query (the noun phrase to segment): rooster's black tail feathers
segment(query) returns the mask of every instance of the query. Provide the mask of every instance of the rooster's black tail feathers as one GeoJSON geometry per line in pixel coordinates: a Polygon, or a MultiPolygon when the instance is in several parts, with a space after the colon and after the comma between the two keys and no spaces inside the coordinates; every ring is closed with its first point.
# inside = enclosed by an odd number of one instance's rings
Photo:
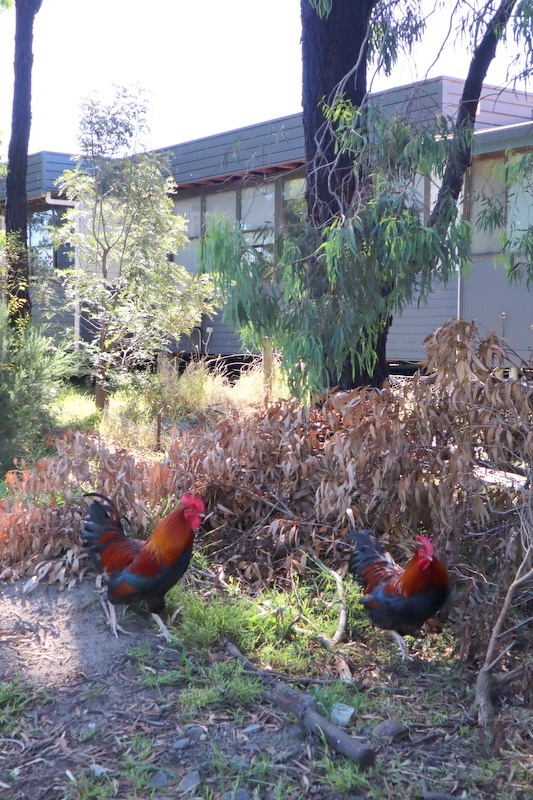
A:
{"type": "MultiPolygon", "coordinates": [[[[83,544],[86,548],[96,554],[100,553],[102,549],[102,544],[101,540],[104,535],[114,531],[124,537],[124,532],[119,511],[114,502],[109,498],[99,493],[87,493],[83,496],[97,498],[90,505],[84,518],[81,536],[83,544]]],[[[108,535],[105,539],[109,539],[108,535]]]]}
{"type": "Polygon", "coordinates": [[[365,570],[372,564],[385,558],[384,552],[369,530],[351,532],[348,538],[354,542],[354,547],[351,554],[349,562],[349,570],[358,581],[362,581],[365,570]]]}

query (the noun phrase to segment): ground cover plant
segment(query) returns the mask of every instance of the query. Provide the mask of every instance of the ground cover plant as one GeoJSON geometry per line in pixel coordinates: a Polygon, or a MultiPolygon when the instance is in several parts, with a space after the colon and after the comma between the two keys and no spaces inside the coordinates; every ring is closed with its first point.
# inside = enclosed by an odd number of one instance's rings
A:
{"type": "Polygon", "coordinates": [[[174,412],[160,450],[122,445],[110,417],[105,431],[79,409],[76,426],[57,435],[54,453],[8,474],[0,512],[0,548],[4,579],[0,625],[7,655],[0,677],[5,697],[18,697],[16,686],[30,686],[29,702],[0,705],[3,789],[9,797],[105,797],[292,798],[496,797],[511,800],[529,797],[532,756],[530,671],[532,502],[529,478],[532,455],[533,388],[527,378],[511,379],[500,371],[504,343],[464,322],[439,330],[428,342],[427,374],[391,382],[382,392],[359,390],[329,397],[311,410],[281,399],[264,406],[261,389],[255,407],[207,402],[195,421],[174,412]],[[180,493],[193,489],[203,497],[209,514],[197,539],[193,565],[170,595],[170,628],[177,639],[170,647],[158,641],[143,610],[129,610],[120,622],[131,634],[115,641],[106,627],[88,561],[78,542],[84,490],[111,494],[135,531],[143,536],[180,493]],[[412,552],[415,533],[429,533],[449,567],[453,588],[443,632],[409,641],[415,660],[403,664],[388,637],[370,625],[359,603],[359,590],[347,574],[349,507],[358,526],[373,528],[400,561],[412,552]],[[363,770],[306,727],[279,699],[282,684],[327,720],[333,703],[344,702],[355,709],[347,732],[375,754],[375,764],[363,770]],[[55,659],[55,681],[51,682],[48,658],[55,659]]]}

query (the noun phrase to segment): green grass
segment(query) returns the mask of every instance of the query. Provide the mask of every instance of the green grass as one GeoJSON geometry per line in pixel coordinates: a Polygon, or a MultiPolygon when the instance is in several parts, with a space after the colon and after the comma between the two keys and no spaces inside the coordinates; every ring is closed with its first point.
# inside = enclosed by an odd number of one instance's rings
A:
{"type": "Polygon", "coordinates": [[[103,414],[96,407],[94,401],[94,394],[90,386],[84,384],[80,385],[66,384],[54,399],[52,406],[54,421],[58,428],[68,428],[78,430],[94,429],[98,427],[103,414]]]}
{"type": "Polygon", "coordinates": [[[116,791],[111,778],[106,775],[99,777],[89,774],[84,773],[75,779],[68,788],[67,793],[65,796],[66,800],[112,800],[116,795],[116,791]]]}
{"type": "Polygon", "coordinates": [[[16,731],[20,720],[26,707],[31,704],[34,704],[38,697],[37,693],[30,690],[26,687],[20,686],[16,680],[0,683],[0,736],[5,737],[12,736],[16,731]]]}
{"type": "Polygon", "coordinates": [[[410,641],[412,651],[423,654],[412,662],[402,663],[391,637],[370,627],[357,601],[358,593],[347,580],[348,626],[344,640],[331,650],[324,641],[334,633],[338,622],[339,604],[335,582],[317,568],[307,582],[295,583],[288,592],[266,588],[253,598],[236,584],[230,592],[216,594],[178,585],[170,594],[170,605],[181,609],[173,630],[180,644],[179,659],[173,659],[170,668],[156,662],[151,651],[138,652],[136,661],[142,683],[160,689],[163,701],[173,703],[179,720],[204,720],[211,717],[245,721],[247,713],[263,708],[259,695],[264,686],[225,653],[219,638],[228,637],[260,668],[278,671],[295,678],[316,679],[317,684],[303,682],[299,689],[312,695],[320,714],[328,718],[333,703],[342,702],[355,708],[349,732],[368,740],[378,751],[377,764],[363,773],[353,763],[315,741],[316,756],[297,770],[275,750],[255,755],[248,765],[232,765],[212,741],[213,776],[204,776],[195,796],[210,800],[222,793],[242,786],[263,796],[300,800],[306,778],[328,796],[356,795],[369,800],[395,800],[399,797],[422,797],[421,778],[427,783],[427,791],[469,796],[473,800],[526,800],[528,780],[524,749],[529,729],[529,717],[510,710],[517,729],[505,755],[491,758],[470,715],[474,712],[474,680],[454,658],[452,632],[410,641]],[[373,728],[387,719],[407,726],[407,736],[394,742],[372,740],[373,728]],[[335,680],[337,656],[342,657],[353,671],[353,681],[335,680]],[[424,747],[410,745],[429,734],[435,735],[424,747]]]}
{"type": "Polygon", "coordinates": [[[193,679],[189,680],[177,699],[178,707],[182,713],[192,715],[210,706],[217,706],[226,710],[245,707],[249,706],[258,699],[262,686],[261,680],[247,673],[239,662],[227,661],[211,664],[208,668],[198,667],[193,679]]]}

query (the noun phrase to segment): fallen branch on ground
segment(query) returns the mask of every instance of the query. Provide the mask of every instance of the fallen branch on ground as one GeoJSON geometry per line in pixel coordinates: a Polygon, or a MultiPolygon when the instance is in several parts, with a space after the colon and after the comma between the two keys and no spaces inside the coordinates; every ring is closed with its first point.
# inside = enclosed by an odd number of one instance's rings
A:
{"type": "Polygon", "coordinates": [[[293,714],[304,728],[323,739],[335,750],[356,763],[359,767],[364,768],[370,767],[375,761],[375,751],[366,745],[360,743],[340,727],[318,713],[314,701],[307,695],[282,683],[274,677],[259,669],[239,651],[237,647],[226,638],[222,641],[226,652],[245,666],[247,670],[255,673],[268,687],[261,692],[261,697],[275,706],[293,714]]]}
{"type": "MultiPolygon", "coordinates": [[[[456,800],[456,796],[447,793],[435,792],[429,792],[427,789],[427,785],[425,779],[421,778],[420,780],[420,784],[422,792],[422,796],[423,800],[456,800]]],[[[465,797],[465,800],[469,799],[465,797]]]]}

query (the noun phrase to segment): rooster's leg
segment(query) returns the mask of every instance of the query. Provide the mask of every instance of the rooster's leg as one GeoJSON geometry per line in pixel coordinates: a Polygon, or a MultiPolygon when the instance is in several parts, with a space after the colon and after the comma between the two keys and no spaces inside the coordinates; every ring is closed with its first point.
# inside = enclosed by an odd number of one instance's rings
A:
{"type": "Polygon", "coordinates": [[[111,628],[114,635],[118,638],[118,631],[125,634],[130,635],[130,633],[121,627],[117,622],[115,608],[113,604],[109,601],[104,600],[100,594],[100,599],[107,621],[111,628]]]}
{"type": "Polygon", "coordinates": [[[174,639],[168,630],[168,629],[161,618],[157,613],[151,612],[152,616],[158,627],[163,637],[168,644],[174,641],[174,639]]]}
{"type": "Polygon", "coordinates": [[[410,660],[413,658],[409,654],[406,643],[403,637],[395,631],[389,631],[396,642],[400,650],[401,656],[403,660],[410,660]]]}

